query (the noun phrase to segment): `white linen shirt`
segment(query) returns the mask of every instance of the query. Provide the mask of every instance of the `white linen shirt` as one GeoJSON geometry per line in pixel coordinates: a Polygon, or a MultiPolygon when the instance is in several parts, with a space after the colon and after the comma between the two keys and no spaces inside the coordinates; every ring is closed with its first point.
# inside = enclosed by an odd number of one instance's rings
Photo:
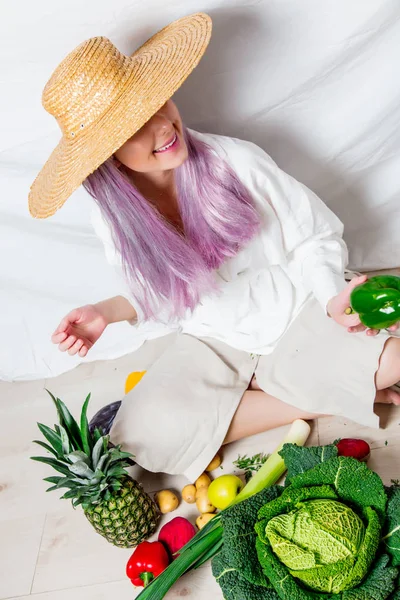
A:
{"type": "MultiPolygon", "coordinates": [[[[194,136],[210,145],[215,153],[229,164],[249,191],[254,201],[262,222],[261,229],[249,243],[215,272],[221,293],[204,297],[192,313],[188,311],[185,317],[178,322],[169,323],[165,320],[141,322],[141,314],[132,294],[123,290],[120,294],[128,298],[138,313],[138,322],[133,325],[142,333],[148,331],[148,338],[160,337],[176,330],[198,337],[209,337],[221,340],[234,348],[261,355],[270,353],[312,293],[325,310],[329,300],[345,287],[344,270],[347,263],[347,247],[342,239],[343,224],[313,192],[281,170],[265,152],[253,143],[232,138],[190,131],[194,136]]],[[[108,261],[121,270],[121,260],[112,242],[111,232],[96,205],[92,215],[92,223],[96,233],[104,244],[108,261]]]]}

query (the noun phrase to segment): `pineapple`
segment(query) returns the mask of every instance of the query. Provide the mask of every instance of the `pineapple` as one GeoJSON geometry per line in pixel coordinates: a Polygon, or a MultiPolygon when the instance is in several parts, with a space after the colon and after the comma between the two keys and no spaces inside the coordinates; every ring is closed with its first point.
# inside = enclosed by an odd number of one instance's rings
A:
{"type": "Polygon", "coordinates": [[[133,455],[122,451],[120,446],[110,446],[109,437],[97,428],[91,434],[87,418],[87,411],[90,395],[86,399],[82,409],[80,427],[63,402],[49,393],[58,411],[59,425],[54,425],[54,430],[40,423],[38,427],[49,443],[34,440],[54,457],[32,457],[32,459],[52,466],[61,475],[44,478],[53,485],[46,491],[68,488],[62,499],[71,499],[74,507],[81,505],[86,516],[96,531],[116,546],[126,548],[133,547],[149,537],[155,531],[159,518],[159,512],[154,502],[144,491],[141,486],[128,475],[126,469],[129,465],[128,459],[133,455]]]}

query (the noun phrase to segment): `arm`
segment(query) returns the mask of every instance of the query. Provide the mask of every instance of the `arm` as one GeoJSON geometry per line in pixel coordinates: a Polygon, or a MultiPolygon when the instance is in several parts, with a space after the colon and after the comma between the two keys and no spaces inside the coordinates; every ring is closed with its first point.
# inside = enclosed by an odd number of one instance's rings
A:
{"type": "MultiPolygon", "coordinates": [[[[121,257],[116,249],[112,239],[112,235],[109,227],[104,219],[98,206],[94,205],[92,209],[91,222],[95,233],[103,245],[104,250],[107,262],[112,266],[119,277],[121,282],[120,295],[106,300],[97,304],[97,305],[110,323],[126,320],[133,325],[138,321],[139,316],[137,312],[133,307],[135,301],[128,289],[126,280],[123,273],[121,261],[121,257]]],[[[140,315],[141,319],[144,316],[140,315]]]]}
{"type": "Polygon", "coordinates": [[[287,268],[294,283],[313,293],[325,311],[330,299],[342,291],[345,287],[344,270],[348,259],[347,248],[342,238],[343,232],[343,225],[327,206],[308,188],[281,170],[263,150],[251,144],[251,179],[258,196],[262,197],[261,211],[265,212],[266,234],[281,243],[287,260],[287,268]]]}
{"type": "Polygon", "coordinates": [[[62,319],[58,327],[52,336],[52,342],[59,346],[60,351],[67,352],[71,355],[79,354],[79,356],[84,357],[101,336],[108,325],[114,323],[126,320],[132,321],[136,320],[137,316],[136,311],[125,297],[117,296],[92,305],[88,305],[75,309],[62,319]]]}
{"type": "Polygon", "coordinates": [[[122,296],[118,296],[101,301],[94,305],[103,316],[107,324],[106,325],[123,321],[128,321],[132,322],[137,320],[137,313],[128,299],[122,296]]]}
{"type": "MultiPolygon", "coordinates": [[[[280,222],[283,245],[285,249],[291,276],[312,293],[322,306],[323,310],[339,324],[347,328],[350,333],[356,333],[366,329],[361,323],[358,314],[349,315],[346,311],[350,305],[350,296],[352,289],[366,280],[365,276],[357,277],[347,284],[344,277],[344,271],[348,258],[347,248],[342,238],[343,226],[341,222],[319,198],[309,189],[279,169],[266,154],[264,162],[268,171],[268,179],[265,183],[273,209],[280,222]]],[[[377,331],[367,330],[367,335],[377,335],[377,331]]]]}
{"type": "Polygon", "coordinates": [[[342,292],[346,285],[344,272],[348,259],[347,248],[342,238],[343,232],[343,224],[313,192],[298,182],[289,178],[290,191],[296,194],[288,197],[292,205],[291,213],[288,217],[287,224],[283,223],[284,238],[289,249],[288,259],[293,271],[301,277],[303,284],[308,292],[312,292],[314,296],[326,312],[329,300],[342,292]]]}

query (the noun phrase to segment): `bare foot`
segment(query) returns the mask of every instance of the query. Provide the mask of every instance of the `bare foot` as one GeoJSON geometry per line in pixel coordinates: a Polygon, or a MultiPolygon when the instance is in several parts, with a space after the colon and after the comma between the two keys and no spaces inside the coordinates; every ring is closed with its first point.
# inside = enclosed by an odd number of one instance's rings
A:
{"type": "Polygon", "coordinates": [[[377,391],[375,399],[375,403],[383,404],[387,404],[400,405],[400,394],[392,389],[389,388],[387,389],[377,391]]]}

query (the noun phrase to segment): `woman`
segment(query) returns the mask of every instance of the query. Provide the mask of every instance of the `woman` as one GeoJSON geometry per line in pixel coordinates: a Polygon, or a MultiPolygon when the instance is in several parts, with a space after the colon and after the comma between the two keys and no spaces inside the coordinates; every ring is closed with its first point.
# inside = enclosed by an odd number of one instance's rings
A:
{"type": "Polygon", "coordinates": [[[312,418],[319,414],[340,414],[364,424],[375,426],[374,401],[399,404],[400,396],[388,388],[400,380],[400,340],[369,330],[366,336],[349,335],[365,331],[357,315],[346,315],[351,290],[367,278],[359,277],[347,284],[343,276],[348,253],[342,239],[343,225],[311,191],[281,171],[261,149],[250,143],[221,136],[200,134],[185,128],[171,96],[198,63],[209,42],[212,24],[208,15],[196,14],[173,23],[148,41],[131,58],[125,57],[106,38],[94,38],[82,44],[62,62],[44,89],[43,106],[58,119],[64,137],[33,184],[30,195],[30,212],[38,218],[52,215],[82,182],[97,204],[93,218],[94,228],[104,243],[109,260],[122,268],[131,293],[76,309],[64,318],[51,339],[63,351],[84,357],[109,324],[125,320],[155,336],[174,331],[178,334],[166,353],[159,356],[140,383],[126,396],[111,428],[111,440],[134,453],[137,462],[147,470],[186,474],[191,481],[201,473],[221,445],[301,418],[312,418]]]}

